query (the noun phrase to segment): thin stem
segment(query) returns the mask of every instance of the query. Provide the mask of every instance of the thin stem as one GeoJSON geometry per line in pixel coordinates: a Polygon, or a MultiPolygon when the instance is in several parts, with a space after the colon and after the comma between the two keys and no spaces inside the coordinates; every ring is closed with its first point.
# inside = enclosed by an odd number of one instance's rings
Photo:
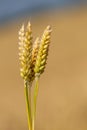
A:
{"type": "Polygon", "coordinates": [[[25,93],[26,105],[27,112],[28,124],[29,130],[32,130],[32,126],[31,113],[31,108],[29,100],[28,96],[29,98],[28,87],[29,87],[27,82],[24,82],[24,87],[25,93]]]}
{"type": "MultiPolygon", "coordinates": [[[[32,127],[32,110],[31,97],[31,91],[32,83],[30,83],[28,89],[29,89],[28,92],[29,92],[28,97],[30,106],[31,118],[30,116],[31,120],[31,127],[32,127]]],[[[32,129],[32,128],[31,128],[31,129],[32,129]]]]}
{"type": "Polygon", "coordinates": [[[29,88],[29,92],[28,97],[29,97],[30,109],[32,109],[31,106],[31,91],[32,83],[29,83],[28,88],[29,88]]]}
{"type": "Polygon", "coordinates": [[[31,104],[31,85],[29,88],[29,96],[30,106],[31,104]]]}
{"type": "Polygon", "coordinates": [[[36,113],[36,106],[38,93],[38,79],[40,78],[36,77],[35,80],[34,95],[33,100],[33,107],[32,120],[32,130],[34,130],[34,124],[36,113]]]}

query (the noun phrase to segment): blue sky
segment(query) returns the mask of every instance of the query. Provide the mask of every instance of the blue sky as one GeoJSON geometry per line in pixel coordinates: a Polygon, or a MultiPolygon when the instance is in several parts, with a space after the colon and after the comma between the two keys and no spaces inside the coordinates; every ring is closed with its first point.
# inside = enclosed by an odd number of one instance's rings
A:
{"type": "Polygon", "coordinates": [[[87,0],[0,0],[0,22],[4,20],[6,20],[6,18],[9,18],[19,13],[24,13],[22,12],[27,10],[31,12],[33,11],[33,12],[37,10],[37,12],[40,8],[40,10],[45,8],[56,7],[56,9],[58,5],[58,7],[74,3],[78,3],[80,2],[85,3],[87,0]]]}

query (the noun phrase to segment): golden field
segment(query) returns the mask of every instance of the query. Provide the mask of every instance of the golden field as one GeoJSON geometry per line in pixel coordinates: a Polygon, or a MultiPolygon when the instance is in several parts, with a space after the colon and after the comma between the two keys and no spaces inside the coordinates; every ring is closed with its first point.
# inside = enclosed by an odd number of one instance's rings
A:
{"type": "MultiPolygon", "coordinates": [[[[41,36],[45,27],[49,24],[51,25],[53,30],[48,61],[45,73],[41,76],[39,84],[39,91],[37,107],[37,116],[35,126],[36,130],[87,130],[87,11],[86,6],[82,8],[75,9],[69,10],[71,9],[56,11],[48,12],[44,12],[40,14],[33,15],[31,19],[32,26],[34,39],[38,36],[41,36]]],[[[26,16],[18,19],[11,22],[0,26],[0,82],[0,130],[27,130],[27,123],[26,112],[24,92],[23,80],[21,79],[19,70],[18,49],[18,32],[20,28],[22,23],[27,23],[30,16],[26,16]]]]}

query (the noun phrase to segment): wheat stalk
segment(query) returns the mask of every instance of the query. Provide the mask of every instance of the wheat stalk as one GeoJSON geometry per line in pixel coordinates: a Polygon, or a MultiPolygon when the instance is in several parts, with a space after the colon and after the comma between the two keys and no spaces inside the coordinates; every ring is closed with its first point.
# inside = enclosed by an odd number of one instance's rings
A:
{"type": "Polygon", "coordinates": [[[31,72],[32,74],[31,69],[31,58],[32,54],[31,56],[32,48],[32,35],[31,26],[30,21],[27,26],[26,31],[24,31],[24,26],[23,24],[19,32],[19,41],[20,39],[19,44],[19,48],[20,52],[19,53],[19,57],[21,65],[20,73],[22,77],[24,80],[24,84],[25,88],[24,86],[25,92],[26,101],[27,111],[28,121],[29,129],[33,128],[32,127],[32,124],[31,119],[32,121],[31,117],[32,119],[31,114],[31,95],[30,97],[31,93],[31,85],[30,87],[31,79],[31,72]]]}

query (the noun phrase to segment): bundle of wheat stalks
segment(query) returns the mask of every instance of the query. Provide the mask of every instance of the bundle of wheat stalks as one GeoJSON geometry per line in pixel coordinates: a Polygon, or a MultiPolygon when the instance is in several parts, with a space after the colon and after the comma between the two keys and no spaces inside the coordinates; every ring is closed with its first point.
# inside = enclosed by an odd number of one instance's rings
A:
{"type": "Polygon", "coordinates": [[[25,29],[23,24],[19,32],[19,56],[21,68],[20,69],[20,73],[22,77],[24,80],[24,86],[26,101],[27,114],[28,120],[28,124],[29,130],[34,130],[34,123],[36,112],[36,104],[38,92],[38,81],[40,76],[44,71],[46,64],[48,54],[49,46],[50,42],[51,32],[52,31],[50,26],[47,26],[47,27],[44,32],[41,38],[36,38],[35,42],[33,43],[32,31],[30,21],[25,29]],[[35,82],[33,98],[32,103],[31,100],[31,90],[32,84],[35,79],[35,82]]]}

